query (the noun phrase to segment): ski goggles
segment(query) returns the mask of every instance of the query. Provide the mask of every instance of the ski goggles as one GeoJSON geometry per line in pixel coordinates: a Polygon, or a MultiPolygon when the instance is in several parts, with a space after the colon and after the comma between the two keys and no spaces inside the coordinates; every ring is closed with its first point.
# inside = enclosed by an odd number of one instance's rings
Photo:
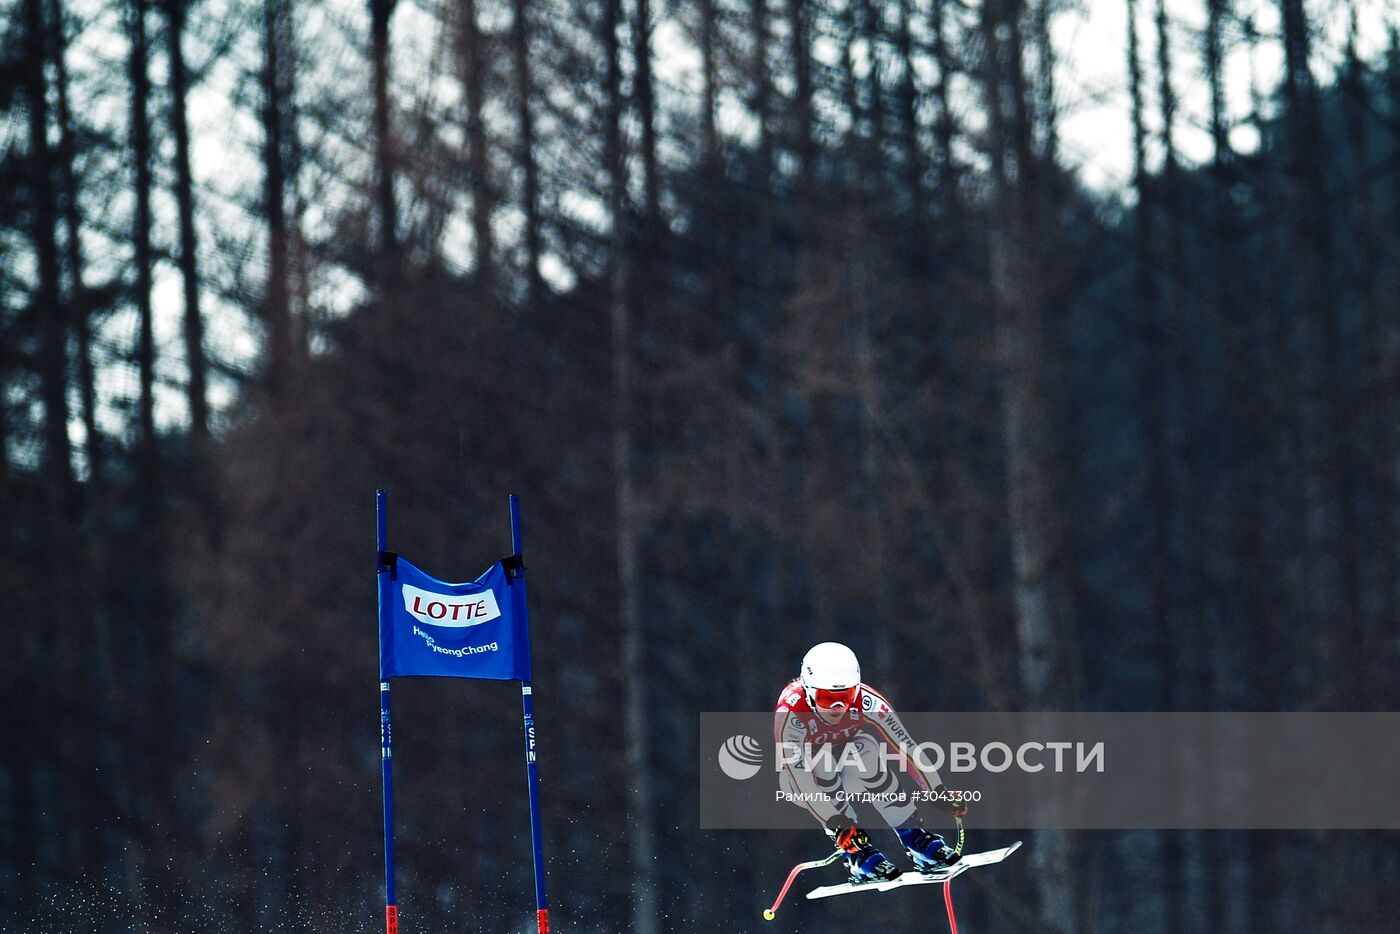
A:
{"type": "Polygon", "coordinates": [[[849,709],[854,706],[859,688],[858,685],[846,689],[838,690],[818,689],[814,690],[814,706],[824,709],[849,709]]]}

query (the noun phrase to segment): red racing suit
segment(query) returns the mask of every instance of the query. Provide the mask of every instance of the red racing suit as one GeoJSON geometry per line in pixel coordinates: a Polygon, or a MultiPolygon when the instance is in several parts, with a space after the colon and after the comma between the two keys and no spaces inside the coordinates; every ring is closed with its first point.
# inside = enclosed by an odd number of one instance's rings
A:
{"type": "MultiPolygon", "coordinates": [[[[829,745],[838,757],[846,745],[858,741],[868,743],[872,740],[889,752],[919,789],[926,793],[940,787],[941,781],[936,771],[922,769],[911,752],[915,742],[887,699],[868,685],[861,683],[854,705],[834,723],[828,723],[811,708],[800,679],[789,682],[780,695],[775,709],[774,742],[793,750],[798,743],[812,749],[829,745]]],[[[829,792],[841,783],[841,775],[784,761],[783,786],[803,796],[795,801],[808,808],[816,819],[825,824],[836,815],[852,816],[849,807],[822,801],[821,792],[829,792]]],[[[893,827],[911,818],[915,807],[911,804],[878,808],[893,827]]],[[[893,774],[883,782],[882,787],[893,784],[893,774]]]]}

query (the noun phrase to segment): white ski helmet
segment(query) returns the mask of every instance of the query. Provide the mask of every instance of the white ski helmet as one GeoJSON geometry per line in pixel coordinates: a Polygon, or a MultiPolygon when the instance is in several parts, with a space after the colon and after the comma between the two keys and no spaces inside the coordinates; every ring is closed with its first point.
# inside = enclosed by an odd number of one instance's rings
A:
{"type": "Polygon", "coordinates": [[[852,650],[843,644],[832,642],[825,642],[812,647],[802,659],[800,677],[808,702],[813,708],[836,709],[843,706],[848,709],[854,705],[861,680],[860,666],[856,656],[852,650]]]}

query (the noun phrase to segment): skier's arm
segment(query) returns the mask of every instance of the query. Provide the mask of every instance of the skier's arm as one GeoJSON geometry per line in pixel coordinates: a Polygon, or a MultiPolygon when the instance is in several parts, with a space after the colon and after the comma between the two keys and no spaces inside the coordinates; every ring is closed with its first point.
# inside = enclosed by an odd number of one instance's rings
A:
{"type": "Polygon", "coordinates": [[[863,712],[882,739],[890,747],[899,751],[905,771],[923,791],[932,791],[941,787],[943,783],[937,771],[933,769],[924,770],[914,752],[915,742],[893,707],[882,695],[867,686],[863,690],[863,712]]]}
{"type": "Polygon", "coordinates": [[[806,741],[806,730],[800,718],[784,704],[775,711],[774,739],[790,791],[806,797],[797,797],[795,801],[805,807],[819,823],[825,823],[823,816],[813,806],[812,802],[819,801],[823,790],[809,770],[802,765],[800,757],[806,741]],[[794,755],[798,757],[797,763],[792,762],[794,755]]]}
{"type": "Polygon", "coordinates": [[[784,705],[779,707],[775,714],[774,739],[777,749],[777,753],[784,765],[784,769],[801,790],[808,790],[811,783],[810,773],[805,769],[793,767],[793,756],[800,756],[800,752],[806,740],[806,732],[800,718],[784,705]]]}

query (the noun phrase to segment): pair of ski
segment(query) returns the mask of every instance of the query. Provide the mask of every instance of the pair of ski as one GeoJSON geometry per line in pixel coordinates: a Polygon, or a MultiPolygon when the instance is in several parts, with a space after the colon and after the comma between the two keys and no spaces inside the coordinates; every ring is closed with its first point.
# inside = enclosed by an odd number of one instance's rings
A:
{"type": "Polygon", "coordinates": [[[963,855],[958,862],[946,868],[929,872],[907,871],[894,880],[859,883],[847,883],[816,888],[807,894],[807,899],[818,899],[864,891],[878,891],[883,892],[914,885],[945,882],[972,868],[1001,862],[1022,845],[1017,841],[1010,845],[999,849],[963,855]]]}
{"type": "MultiPolygon", "coordinates": [[[[848,883],[818,887],[807,894],[808,899],[819,899],[866,891],[886,892],[909,886],[947,882],[969,869],[1001,862],[1022,845],[1020,840],[1004,848],[962,855],[958,862],[948,867],[930,872],[906,872],[894,880],[848,883]]],[[[781,891],[771,907],[763,911],[765,919],[772,920],[795,879],[803,871],[832,864],[845,854],[839,850],[826,858],[799,864],[792,869],[781,891]]],[[[951,896],[945,891],[948,902],[950,924],[956,924],[952,920],[951,896]]]]}

